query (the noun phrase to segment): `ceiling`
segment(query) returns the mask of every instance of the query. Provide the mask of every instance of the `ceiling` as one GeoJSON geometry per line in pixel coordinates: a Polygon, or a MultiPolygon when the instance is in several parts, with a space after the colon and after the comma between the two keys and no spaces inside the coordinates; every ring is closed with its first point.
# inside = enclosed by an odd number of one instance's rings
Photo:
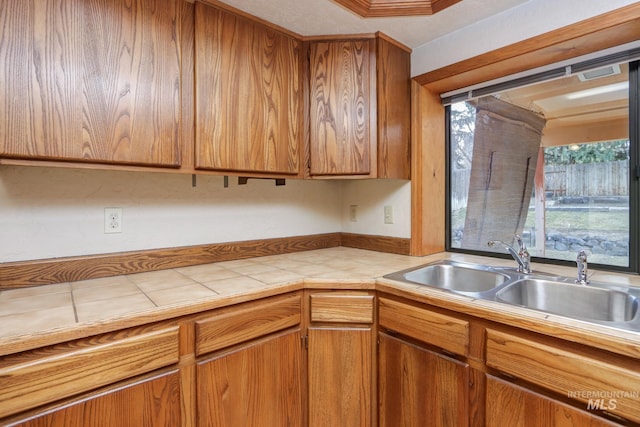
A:
{"type": "Polygon", "coordinates": [[[380,31],[403,44],[413,49],[445,35],[522,4],[530,0],[463,0],[433,15],[408,17],[364,18],[331,0],[221,0],[226,4],[280,26],[303,36],[370,33],[380,31]]]}

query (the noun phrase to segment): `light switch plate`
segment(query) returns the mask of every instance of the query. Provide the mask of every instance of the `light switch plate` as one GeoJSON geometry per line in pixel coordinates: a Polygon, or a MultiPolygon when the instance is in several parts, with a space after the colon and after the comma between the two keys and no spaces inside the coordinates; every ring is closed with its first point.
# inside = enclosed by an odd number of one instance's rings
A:
{"type": "Polygon", "coordinates": [[[385,205],[384,208],[384,223],[387,224],[392,224],[394,223],[393,212],[393,206],[389,205],[385,205]]]}

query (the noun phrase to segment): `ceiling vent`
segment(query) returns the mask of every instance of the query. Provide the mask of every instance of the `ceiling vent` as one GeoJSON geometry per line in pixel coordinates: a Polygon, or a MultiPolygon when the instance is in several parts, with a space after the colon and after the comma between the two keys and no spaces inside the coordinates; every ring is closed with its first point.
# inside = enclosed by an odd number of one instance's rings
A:
{"type": "Polygon", "coordinates": [[[578,77],[580,81],[587,81],[600,78],[618,74],[622,73],[619,64],[614,65],[610,65],[605,67],[578,73],[578,77]]]}

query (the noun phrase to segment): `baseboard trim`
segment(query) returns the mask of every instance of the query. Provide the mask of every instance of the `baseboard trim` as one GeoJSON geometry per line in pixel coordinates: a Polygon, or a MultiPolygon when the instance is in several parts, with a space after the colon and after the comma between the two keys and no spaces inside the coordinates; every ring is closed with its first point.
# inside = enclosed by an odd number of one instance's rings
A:
{"type": "Polygon", "coordinates": [[[342,246],[355,248],[372,250],[382,252],[404,255],[410,255],[410,239],[393,237],[345,233],[341,233],[341,242],[342,246]]]}

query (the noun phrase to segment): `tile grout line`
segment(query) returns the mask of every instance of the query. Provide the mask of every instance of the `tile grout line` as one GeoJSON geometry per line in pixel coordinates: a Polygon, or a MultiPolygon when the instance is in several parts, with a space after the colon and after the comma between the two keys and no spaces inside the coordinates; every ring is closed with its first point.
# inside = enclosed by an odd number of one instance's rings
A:
{"type": "Polygon", "coordinates": [[[123,276],[126,278],[128,282],[133,284],[156,308],[157,308],[161,307],[153,301],[153,299],[135,282],[128,277],[128,275],[123,276]]]}
{"type": "Polygon", "coordinates": [[[71,298],[72,306],[74,314],[75,322],[78,323],[79,323],[79,319],[77,309],[74,295],[72,283],[68,282],[69,287],[69,291],[71,294],[71,298]]]}

